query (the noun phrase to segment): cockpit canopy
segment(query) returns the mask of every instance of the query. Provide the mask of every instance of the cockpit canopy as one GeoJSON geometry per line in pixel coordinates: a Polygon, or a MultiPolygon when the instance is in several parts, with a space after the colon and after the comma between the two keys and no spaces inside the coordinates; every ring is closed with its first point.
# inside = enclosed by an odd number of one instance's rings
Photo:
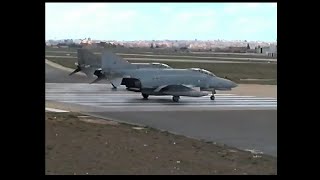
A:
{"type": "Polygon", "coordinates": [[[171,68],[169,65],[161,63],[151,63],[151,64],[160,68],[171,68]]]}
{"type": "Polygon", "coordinates": [[[209,71],[205,70],[206,69],[196,68],[190,68],[190,70],[199,72],[205,74],[212,76],[216,77],[215,76],[215,75],[209,71]]]}
{"type": "Polygon", "coordinates": [[[167,65],[168,64],[158,63],[133,63],[139,68],[152,68],[167,69],[171,69],[173,68],[167,65]]]}

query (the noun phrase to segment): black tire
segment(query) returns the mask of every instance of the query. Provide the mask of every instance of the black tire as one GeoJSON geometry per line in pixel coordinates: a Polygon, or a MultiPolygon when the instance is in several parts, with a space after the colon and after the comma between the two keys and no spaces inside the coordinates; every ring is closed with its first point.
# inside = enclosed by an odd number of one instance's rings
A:
{"type": "Polygon", "coordinates": [[[211,100],[215,100],[215,96],[213,94],[210,98],[211,100]]]}
{"type": "Polygon", "coordinates": [[[148,96],[150,95],[142,93],[142,95],[144,99],[148,99],[148,96]]]}
{"type": "Polygon", "coordinates": [[[172,100],[175,102],[179,102],[180,97],[178,96],[173,96],[172,100]]]}

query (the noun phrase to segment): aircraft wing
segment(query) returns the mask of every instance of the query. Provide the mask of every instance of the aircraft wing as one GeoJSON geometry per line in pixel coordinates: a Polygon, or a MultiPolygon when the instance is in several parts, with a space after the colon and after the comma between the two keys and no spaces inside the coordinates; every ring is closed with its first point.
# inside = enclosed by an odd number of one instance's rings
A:
{"type": "Polygon", "coordinates": [[[165,95],[182,96],[200,97],[203,96],[208,95],[208,93],[199,91],[185,85],[167,85],[165,86],[161,86],[154,90],[156,92],[158,92],[165,95]]]}

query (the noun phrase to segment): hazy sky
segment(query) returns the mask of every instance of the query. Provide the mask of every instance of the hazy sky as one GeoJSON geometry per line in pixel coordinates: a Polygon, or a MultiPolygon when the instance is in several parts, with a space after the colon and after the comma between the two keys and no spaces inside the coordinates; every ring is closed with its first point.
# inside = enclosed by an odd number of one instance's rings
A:
{"type": "Polygon", "coordinates": [[[106,40],[162,40],[166,39],[175,40],[191,40],[195,39],[202,40],[213,40],[217,39],[234,40],[247,40],[276,41],[277,37],[277,3],[46,3],[46,40],[53,39],[74,39],[90,37],[93,39],[106,40]]]}

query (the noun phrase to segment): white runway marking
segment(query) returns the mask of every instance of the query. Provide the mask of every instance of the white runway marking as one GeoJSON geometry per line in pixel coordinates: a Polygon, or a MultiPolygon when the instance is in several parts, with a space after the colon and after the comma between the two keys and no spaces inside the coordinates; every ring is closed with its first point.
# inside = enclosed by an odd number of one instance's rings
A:
{"type": "Polygon", "coordinates": [[[45,108],[46,111],[57,112],[68,112],[70,111],[63,110],[52,108],[45,108]]]}
{"type": "Polygon", "coordinates": [[[214,101],[210,100],[210,96],[198,97],[181,97],[178,103],[172,101],[172,96],[149,96],[148,100],[143,100],[140,93],[131,92],[121,88],[115,91],[111,89],[111,86],[104,84],[87,84],[65,83],[46,83],[46,100],[50,100],[62,102],[103,108],[107,111],[114,111],[115,109],[119,111],[146,111],[150,110],[167,111],[194,110],[204,110],[227,109],[234,108],[246,110],[255,108],[262,109],[277,109],[277,99],[275,98],[248,96],[241,96],[233,94],[215,94],[216,97],[214,101]]]}

